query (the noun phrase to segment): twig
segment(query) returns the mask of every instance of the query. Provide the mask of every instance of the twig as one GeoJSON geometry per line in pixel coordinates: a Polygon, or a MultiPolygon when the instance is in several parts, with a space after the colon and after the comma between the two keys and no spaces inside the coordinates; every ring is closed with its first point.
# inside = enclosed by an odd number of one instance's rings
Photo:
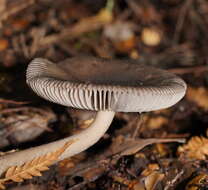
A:
{"type": "Polygon", "coordinates": [[[30,48],[30,57],[33,57],[35,55],[38,50],[40,42],[44,37],[46,32],[46,29],[44,28],[36,28],[38,29],[34,29],[32,35],[33,40],[30,48]]]}
{"type": "Polygon", "coordinates": [[[119,154],[123,156],[126,155],[131,155],[137,153],[138,151],[151,144],[160,143],[167,143],[174,142],[181,143],[185,143],[185,139],[183,138],[169,138],[165,139],[153,138],[143,139],[139,138],[135,140],[134,141],[130,139],[131,140],[123,143],[119,154]]]}
{"type": "Polygon", "coordinates": [[[171,186],[172,188],[174,184],[184,173],[184,170],[181,170],[172,180],[167,182],[167,184],[164,189],[164,190],[168,190],[171,186]]]}
{"type": "Polygon", "coordinates": [[[0,15],[0,24],[4,19],[5,21],[8,17],[13,15],[16,14],[24,9],[25,9],[29,6],[35,3],[35,0],[20,0],[22,1],[18,0],[20,1],[15,1],[10,5],[3,10],[0,15]]]}
{"type": "Polygon", "coordinates": [[[141,114],[140,114],[138,118],[136,123],[136,127],[133,133],[132,138],[135,139],[138,134],[138,133],[142,126],[143,120],[143,118],[141,114]]]}
{"type": "Polygon", "coordinates": [[[55,43],[64,39],[72,39],[77,37],[83,34],[84,33],[96,30],[101,28],[112,21],[113,17],[112,12],[108,10],[111,9],[112,9],[113,3],[112,5],[113,1],[111,0],[108,1],[109,4],[107,8],[102,9],[94,16],[92,16],[85,18],[82,19],[72,26],[70,26],[66,28],[59,34],[54,34],[47,36],[41,40],[40,45],[43,46],[47,46],[55,43]]]}
{"type": "Polygon", "coordinates": [[[26,111],[38,112],[39,113],[42,115],[49,113],[45,110],[38,108],[34,107],[30,107],[22,106],[24,107],[12,108],[7,108],[0,111],[0,114],[6,114],[15,112],[26,111]]]}
{"type": "Polygon", "coordinates": [[[187,13],[187,12],[191,5],[193,1],[194,0],[186,0],[184,3],[183,7],[182,7],[180,12],[178,18],[176,25],[176,28],[173,39],[175,39],[172,41],[176,44],[178,42],[182,28],[183,28],[184,23],[187,13]]]}
{"type": "Polygon", "coordinates": [[[28,44],[27,46],[26,43],[26,38],[24,34],[21,34],[19,38],[19,42],[24,56],[27,58],[31,57],[28,55],[30,55],[29,50],[28,44]]]}
{"type": "Polygon", "coordinates": [[[30,102],[22,102],[11,100],[4,99],[0,99],[0,104],[13,104],[20,105],[27,104],[30,102]]]}

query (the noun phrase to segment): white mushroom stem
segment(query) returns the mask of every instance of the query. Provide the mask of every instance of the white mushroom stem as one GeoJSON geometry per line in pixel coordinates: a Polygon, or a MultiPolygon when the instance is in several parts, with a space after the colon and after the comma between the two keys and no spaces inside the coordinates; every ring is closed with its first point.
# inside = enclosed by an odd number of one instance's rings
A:
{"type": "Polygon", "coordinates": [[[112,121],[115,114],[115,112],[111,111],[99,111],[96,116],[93,122],[89,127],[78,134],[69,137],[53,142],[32,148],[31,148],[17,152],[11,153],[7,155],[0,157],[0,175],[1,175],[11,166],[18,166],[23,164],[36,158],[46,154],[50,152],[53,152],[57,150],[62,147],[65,143],[70,141],[70,140],[74,141],[65,151],[59,158],[57,161],[61,160],[65,158],[70,157],[79,153],[85,150],[89,147],[97,142],[103,135],[107,130],[109,127],[112,121]]]}

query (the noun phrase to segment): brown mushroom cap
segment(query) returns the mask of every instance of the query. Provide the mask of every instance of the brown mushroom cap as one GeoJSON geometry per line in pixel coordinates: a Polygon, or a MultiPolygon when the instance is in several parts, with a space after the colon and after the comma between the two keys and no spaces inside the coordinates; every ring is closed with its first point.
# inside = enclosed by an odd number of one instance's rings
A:
{"type": "Polygon", "coordinates": [[[120,60],[110,60],[101,58],[89,57],[74,57],[76,58],[71,58],[57,64],[51,62],[45,59],[39,58],[34,59],[29,65],[27,71],[27,83],[39,96],[56,103],[77,108],[97,111],[102,110],[125,112],[140,112],[156,110],[169,107],[175,104],[184,96],[186,89],[186,85],[184,81],[173,74],[163,70],[151,67],[138,63],[138,61],[120,60]]]}

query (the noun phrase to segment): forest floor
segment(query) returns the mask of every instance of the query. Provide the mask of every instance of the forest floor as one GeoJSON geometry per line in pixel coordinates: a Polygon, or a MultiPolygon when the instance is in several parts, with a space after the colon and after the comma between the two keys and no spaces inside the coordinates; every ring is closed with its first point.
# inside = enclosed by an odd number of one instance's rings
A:
{"type": "Polygon", "coordinates": [[[30,90],[25,81],[25,72],[28,64],[34,57],[43,57],[55,62],[61,61],[69,57],[84,55],[91,55],[107,58],[134,59],[145,64],[164,69],[176,74],[185,80],[188,86],[186,96],[174,106],[168,109],[140,114],[134,113],[117,113],[111,127],[98,143],[86,151],[52,166],[40,176],[17,183],[11,180],[5,185],[7,189],[12,190],[110,190],[204,190],[208,188],[208,87],[208,2],[201,0],[145,0],[111,0],[107,2],[102,0],[61,0],[57,1],[49,0],[0,0],[0,120],[0,140],[1,155],[8,151],[19,150],[49,142],[68,136],[86,127],[89,119],[83,121],[83,111],[73,109],[51,103],[40,98],[30,90]],[[126,149],[132,151],[127,155],[120,154],[117,150],[130,136],[135,146],[129,143],[126,149]],[[169,143],[161,143],[165,138],[169,143]]]}

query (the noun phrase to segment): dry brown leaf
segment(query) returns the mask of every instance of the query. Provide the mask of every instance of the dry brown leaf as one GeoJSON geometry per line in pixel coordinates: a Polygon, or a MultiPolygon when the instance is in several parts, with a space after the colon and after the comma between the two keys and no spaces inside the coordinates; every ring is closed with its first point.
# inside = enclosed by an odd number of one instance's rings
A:
{"type": "Polygon", "coordinates": [[[195,136],[197,137],[192,137],[188,142],[188,143],[184,145],[179,147],[178,149],[178,153],[181,154],[183,153],[184,154],[188,157],[190,158],[197,159],[205,160],[207,158],[208,154],[208,138],[202,137],[201,137],[195,136]]]}
{"type": "Polygon", "coordinates": [[[9,143],[8,136],[15,140],[15,142],[20,143],[28,141],[38,137],[39,136],[45,131],[51,131],[51,130],[48,126],[48,125],[50,121],[54,121],[56,120],[56,116],[51,109],[35,108],[23,106],[21,107],[7,108],[0,110],[0,114],[2,115],[0,119],[0,121],[3,125],[4,126],[0,136],[1,139],[0,146],[2,148],[9,145],[9,143]]]}
{"type": "Polygon", "coordinates": [[[0,51],[2,51],[8,48],[9,44],[8,40],[1,38],[0,39],[0,51]]]}
{"type": "Polygon", "coordinates": [[[126,186],[128,186],[128,188],[126,189],[133,190],[145,190],[143,182],[140,180],[134,179],[136,180],[130,180],[124,177],[120,176],[119,176],[115,174],[116,175],[112,175],[112,179],[116,182],[126,186]]]}
{"type": "Polygon", "coordinates": [[[163,116],[159,116],[155,117],[150,117],[148,121],[147,120],[147,124],[148,128],[153,129],[158,129],[162,126],[168,124],[168,119],[163,116]]]}
{"type": "Polygon", "coordinates": [[[144,183],[145,181],[145,189],[148,190],[156,190],[156,187],[159,182],[162,181],[163,177],[164,179],[164,174],[157,171],[152,172],[149,176],[146,177],[144,183]]]}
{"type": "Polygon", "coordinates": [[[186,186],[185,190],[199,190],[199,186],[205,184],[203,183],[207,183],[208,179],[208,175],[206,174],[201,174],[199,175],[198,175],[191,180],[186,186]]]}
{"type": "Polygon", "coordinates": [[[8,181],[21,182],[26,179],[30,179],[35,176],[39,176],[43,175],[40,173],[49,169],[48,167],[55,161],[59,158],[59,156],[75,141],[70,141],[66,143],[65,144],[65,145],[61,147],[61,148],[54,152],[47,153],[46,155],[41,156],[23,164],[24,165],[18,166],[12,166],[6,171],[5,176],[3,179],[0,179],[0,189],[5,189],[4,183],[8,181]]]}
{"type": "Polygon", "coordinates": [[[196,88],[192,87],[189,87],[187,90],[186,96],[188,100],[195,102],[197,105],[205,109],[206,111],[208,108],[208,89],[207,89],[203,87],[196,88]]]}
{"type": "Polygon", "coordinates": [[[152,114],[147,115],[143,115],[142,119],[143,121],[143,126],[146,126],[142,128],[141,127],[141,132],[142,132],[147,129],[147,128],[151,130],[155,130],[159,129],[164,126],[167,125],[168,125],[169,119],[168,121],[169,113],[161,112],[162,113],[158,112],[154,112],[155,115],[150,115],[152,114]]]}
{"type": "Polygon", "coordinates": [[[149,175],[154,171],[158,171],[159,169],[159,165],[155,163],[151,163],[153,164],[149,164],[147,168],[144,170],[143,170],[141,174],[144,176],[148,176],[149,175]]]}
{"type": "Polygon", "coordinates": [[[185,141],[185,139],[179,138],[172,138],[162,139],[154,138],[150,138],[148,139],[142,139],[132,140],[128,140],[122,144],[121,143],[120,149],[118,146],[117,152],[120,151],[120,155],[124,156],[125,155],[131,155],[136,153],[145,147],[145,146],[156,143],[168,143],[173,142],[184,143],[185,141]]]}
{"type": "Polygon", "coordinates": [[[89,181],[94,178],[96,177],[94,176],[100,176],[105,172],[106,168],[104,167],[99,167],[97,168],[93,168],[88,170],[84,173],[83,174],[85,180],[89,180],[89,181]]]}
{"type": "Polygon", "coordinates": [[[169,152],[170,154],[170,151],[166,145],[159,143],[155,145],[155,151],[158,155],[159,154],[160,157],[164,157],[168,155],[169,152]]]}
{"type": "Polygon", "coordinates": [[[159,165],[157,164],[149,164],[147,168],[144,170],[143,171],[141,174],[144,178],[145,179],[141,181],[138,181],[138,183],[134,185],[134,189],[139,190],[155,190],[158,183],[164,178],[164,174],[160,172],[159,171],[159,165]]]}
{"type": "Polygon", "coordinates": [[[114,181],[115,181],[121,184],[129,186],[131,183],[131,181],[127,179],[120,176],[114,175],[112,177],[114,181]]]}

